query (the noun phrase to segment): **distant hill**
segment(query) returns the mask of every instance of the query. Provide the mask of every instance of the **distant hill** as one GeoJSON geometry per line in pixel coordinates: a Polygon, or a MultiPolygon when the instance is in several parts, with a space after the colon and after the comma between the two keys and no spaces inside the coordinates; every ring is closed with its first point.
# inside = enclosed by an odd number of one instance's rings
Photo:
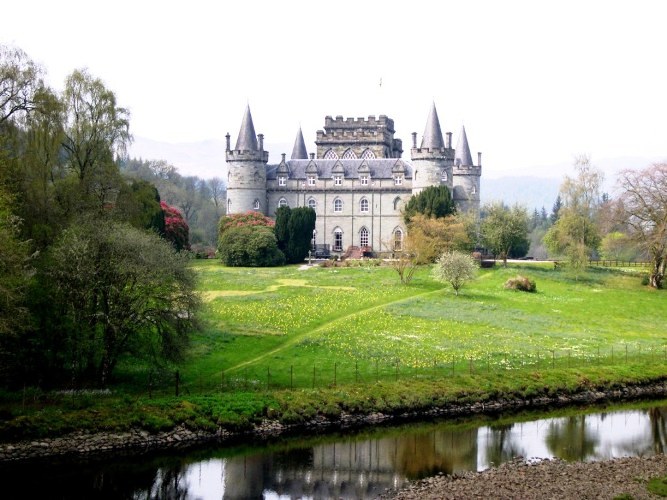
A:
{"type": "Polygon", "coordinates": [[[480,194],[482,204],[499,201],[511,206],[517,203],[524,206],[531,212],[536,208],[539,210],[544,206],[549,213],[559,192],[562,180],[554,178],[544,178],[528,176],[511,176],[489,179],[482,176],[480,194]]]}

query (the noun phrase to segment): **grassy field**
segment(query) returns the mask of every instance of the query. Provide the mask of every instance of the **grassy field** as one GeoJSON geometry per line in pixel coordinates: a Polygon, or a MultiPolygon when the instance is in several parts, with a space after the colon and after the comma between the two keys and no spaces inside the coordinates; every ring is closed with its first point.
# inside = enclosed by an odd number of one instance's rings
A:
{"type": "Polygon", "coordinates": [[[193,353],[181,371],[182,382],[194,392],[199,388],[219,386],[252,387],[316,387],[412,377],[437,377],[459,372],[494,372],[516,368],[548,368],[617,363],[638,358],[665,362],[667,335],[661,320],[667,311],[664,293],[642,286],[636,270],[594,269],[578,279],[548,264],[526,263],[480,270],[479,278],[465,287],[458,297],[446,286],[432,280],[426,267],[419,270],[410,286],[401,285],[394,271],[389,267],[307,268],[290,267],[269,269],[225,268],[215,261],[194,262],[206,306],[204,331],[195,337],[193,353]],[[537,281],[537,293],[524,293],[503,289],[503,282],[519,273],[537,281]]]}
{"type": "Polygon", "coordinates": [[[410,286],[401,285],[394,271],[388,267],[237,269],[225,268],[215,261],[194,261],[204,301],[204,328],[195,335],[188,359],[179,366],[178,396],[174,371],[148,377],[148,369],[135,361],[118,366],[118,382],[107,392],[46,393],[28,387],[22,392],[0,394],[0,442],[64,434],[73,430],[114,431],[141,428],[154,432],[182,424],[195,429],[248,429],[267,417],[286,423],[304,423],[318,415],[335,418],[343,413],[355,413],[425,411],[435,406],[572,393],[591,388],[602,390],[665,380],[667,376],[667,333],[664,327],[667,293],[642,286],[636,270],[594,268],[576,280],[564,270],[534,263],[486,269],[456,297],[450,288],[432,280],[428,268],[419,269],[410,286]],[[537,294],[504,290],[504,282],[519,273],[537,281],[537,294]]]}

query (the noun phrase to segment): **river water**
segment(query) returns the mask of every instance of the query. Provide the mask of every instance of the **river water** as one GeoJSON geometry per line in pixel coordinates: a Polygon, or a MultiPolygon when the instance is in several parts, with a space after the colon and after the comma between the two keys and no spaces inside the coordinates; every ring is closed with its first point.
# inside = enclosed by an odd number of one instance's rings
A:
{"type": "Polygon", "coordinates": [[[383,427],[353,434],[282,439],[269,443],[204,448],[194,451],[157,455],[128,456],[110,461],[87,463],[39,463],[3,466],[0,470],[5,498],[157,498],[202,499],[373,498],[388,488],[399,487],[413,480],[441,473],[482,470],[519,456],[526,458],[559,458],[567,460],[600,460],[624,456],[646,456],[663,452],[667,443],[667,400],[652,405],[586,410],[566,410],[549,415],[526,414],[507,417],[481,417],[473,419],[383,427]]]}

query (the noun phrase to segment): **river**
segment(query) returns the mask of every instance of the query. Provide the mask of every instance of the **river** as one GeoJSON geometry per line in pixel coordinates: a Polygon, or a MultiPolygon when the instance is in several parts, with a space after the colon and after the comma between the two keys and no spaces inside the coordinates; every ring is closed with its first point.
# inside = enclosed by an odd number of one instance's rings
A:
{"type": "Polygon", "coordinates": [[[110,460],[86,462],[52,461],[1,466],[0,470],[5,498],[163,498],[200,499],[373,498],[388,488],[400,487],[412,480],[442,473],[482,470],[519,456],[527,458],[561,458],[567,460],[602,460],[624,456],[645,456],[663,452],[667,443],[667,400],[655,403],[607,408],[564,410],[549,414],[521,414],[503,417],[482,417],[426,423],[413,423],[346,434],[279,439],[272,442],[241,444],[154,455],[125,456],[110,460]]]}

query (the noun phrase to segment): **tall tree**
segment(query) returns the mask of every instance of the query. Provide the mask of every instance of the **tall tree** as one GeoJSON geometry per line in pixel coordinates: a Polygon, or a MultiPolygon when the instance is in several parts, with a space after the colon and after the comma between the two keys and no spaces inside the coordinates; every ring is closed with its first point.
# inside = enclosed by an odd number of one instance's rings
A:
{"type": "Polygon", "coordinates": [[[312,208],[306,207],[298,207],[291,210],[289,220],[287,225],[288,235],[288,240],[285,255],[288,263],[298,263],[303,262],[311,248],[311,243],[316,220],[316,213],[312,208]]]}
{"type": "Polygon", "coordinates": [[[0,45],[0,126],[10,120],[18,120],[26,115],[38,106],[39,95],[44,87],[42,68],[31,60],[24,51],[16,47],[0,45]]]}
{"type": "Polygon", "coordinates": [[[482,211],[485,215],[481,222],[481,228],[482,238],[486,247],[502,258],[504,266],[507,267],[507,259],[513,249],[523,248],[525,253],[528,249],[529,243],[527,238],[528,234],[528,217],[526,208],[518,205],[509,208],[500,203],[495,203],[485,206],[482,211]]]}
{"type": "Polygon", "coordinates": [[[564,204],[559,211],[559,218],[546,234],[543,240],[550,251],[556,254],[565,255],[572,269],[577,272],[586,266],[592,252],[596,250],[600,243],[600,236],[596,221],[597,210],[600,203],[600,190],[603,180],[603,173],[593,166],[587,156],[579,156],[575,163],[576,177],[566,176],[560,190],[564,204]]]}
{"type": "Polygon", "coordinates": [[[215,177],[207,180],[206,182],[208,186],[210,195],[216,209],[216,213],[219,217],[223,214],[225,209],[224,205],[225,195],[225,186],[221,178],[215,177]]]}
{"type": "Polygon", "coordinates": [[[113,200],[118,188],[118,169],[114,161],[114,155],[125,155],[126,147],[131,140],[129,129],[129,111],[117,105],[114,93],[106,88],[101,80],[93,77],[85,70],[76,70],[66,79],[64,94],[65,122],[63,146],[67,154],[67,164],[78,180],[81,196],[84,203],[100,209],[113,200]]]}
{"type": "Polygon", "coordinates": [[[620,174],[620,184],[624,191],[621,198],[623,213],[623,218],[630,230],[629,236],[641,246],[649,256],[652,262],[649,282],[653,288],[662,288],[667,264],[667,164],[660,163],[639,171],[627,170],[620,174]]]}

